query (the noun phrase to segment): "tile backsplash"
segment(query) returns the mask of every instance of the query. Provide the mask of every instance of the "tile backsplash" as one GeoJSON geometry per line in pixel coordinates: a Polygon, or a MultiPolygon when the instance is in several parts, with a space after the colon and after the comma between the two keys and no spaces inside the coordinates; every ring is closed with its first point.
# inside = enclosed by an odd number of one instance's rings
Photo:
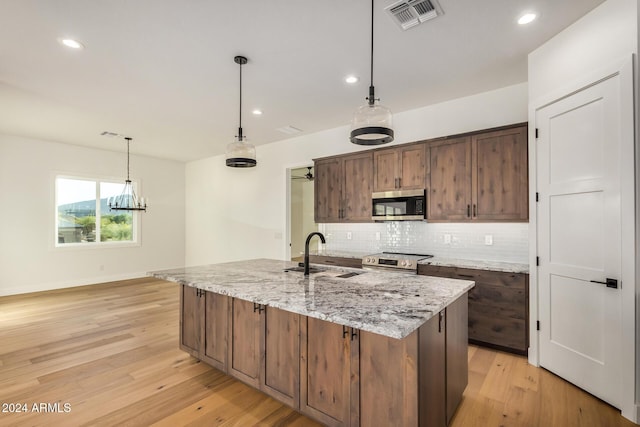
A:
{"type": "Polygon", "coordinates": [[[465,259],[528,263],[528,223],[435,223],[402,221],[369,224],[319,224],[319,229],[327,238],[326,249],[372,253],[383,251],[422,253],[445,257],[465,259]]]}

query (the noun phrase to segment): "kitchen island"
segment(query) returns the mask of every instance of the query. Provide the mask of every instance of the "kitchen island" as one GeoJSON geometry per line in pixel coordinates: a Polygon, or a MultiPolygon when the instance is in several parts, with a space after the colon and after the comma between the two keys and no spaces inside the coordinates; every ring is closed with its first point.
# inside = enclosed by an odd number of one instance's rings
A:
{"type": "Polygon", "coordinates": [[[318,271],[305,278],[292,262],[260,259],[153,272],[153,276],[181,284],[180,347],[192,355],[291,406],[310,417],[328,425],[381,425],[434,426],[446,425],[455,411],[467,382],[467,294],[474,282],[425,276],[365,271],[356,269],[315,266],[318,271]]]}

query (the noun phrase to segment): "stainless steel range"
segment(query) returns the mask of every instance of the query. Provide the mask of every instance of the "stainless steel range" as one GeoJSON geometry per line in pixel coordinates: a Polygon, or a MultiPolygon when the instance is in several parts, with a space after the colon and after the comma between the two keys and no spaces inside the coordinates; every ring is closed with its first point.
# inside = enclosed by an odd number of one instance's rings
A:
{"type": "Polygon", "coordinates": [[[362,260],[362,264],[363,268],[367,269],[384,270],[417,274],[417,266],[419,261],[433,257],[433,255],[395,252],[383,252],[381,253],[364,256],[362,260]]]}

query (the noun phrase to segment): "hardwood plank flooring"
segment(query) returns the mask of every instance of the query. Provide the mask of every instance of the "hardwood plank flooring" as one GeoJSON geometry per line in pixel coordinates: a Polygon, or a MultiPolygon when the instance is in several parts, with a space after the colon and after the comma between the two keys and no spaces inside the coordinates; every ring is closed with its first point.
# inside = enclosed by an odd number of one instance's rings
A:
{"type": "MultiPolygon", "coordinates": [[[[277,426],[318,426],[314,422],[263,394],[196,360],[178,349],[179,288],[176,284],[149,278],[132,280],[0,298],[0,426],[277,426]],[[17,404],[28,406],[26,412],[16,413],[17,404]]],[[[462,403],[452,421],[452,427],[531,426],[594,426],[629,427],[635,425],[621,417],[618,411],[545,370],[528,365],[525,358],[478,347],[469,346],[469,382],[462,403]]]]}

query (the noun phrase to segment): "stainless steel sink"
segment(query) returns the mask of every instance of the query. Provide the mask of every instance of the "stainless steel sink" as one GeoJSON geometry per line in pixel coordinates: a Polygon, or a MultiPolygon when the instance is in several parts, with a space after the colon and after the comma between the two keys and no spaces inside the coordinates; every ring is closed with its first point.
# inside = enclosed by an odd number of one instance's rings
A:
{"type": "MultiPolygon", "coordinates": [[[[304,272],[304,267],[292,267],[284,270],[284,272],[304,272]]],[[[309,269],[309,273],[311,274],[318,273],[326,271],[326,270],[327,269],[323,268],[310,267],[309,269]]]]}

